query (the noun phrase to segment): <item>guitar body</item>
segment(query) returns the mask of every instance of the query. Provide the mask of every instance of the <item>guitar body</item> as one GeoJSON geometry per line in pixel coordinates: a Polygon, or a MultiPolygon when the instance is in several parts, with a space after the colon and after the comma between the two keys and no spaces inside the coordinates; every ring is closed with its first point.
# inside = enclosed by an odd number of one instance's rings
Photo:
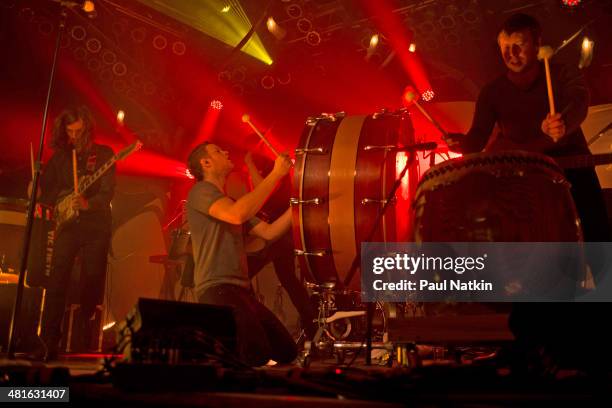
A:
{"type": "MultiPolygon", "coordinates": [[[[90,187],[107,171],[119,160],[121,160],[125,158],[142,147],[142,143],[138,140],[136,141],[115,155],[100,167],[91,175],[82,178],[78,184],[78,190],[82,194],[90,187]]],[[[56,223],[56,228],[58,231],[68,223],[73,222],[78,216],[78,211],[73,209],[72,205],[72,201],[75,196],[75,192],[72,192],[60,199],[55,206],[54,214],[56,223]]]]}
{"type": "Polygon", "coordinates": [[[62,228],[67,224],[72,221],[76,219],[78,215],[78,211],[74,210],[72,206],[72,200],[75,195],[74,193],[71,193],[61,199],[56,205],[54,211],[54,217],[56,221],[56,225],[58,230],[62,228]]]}

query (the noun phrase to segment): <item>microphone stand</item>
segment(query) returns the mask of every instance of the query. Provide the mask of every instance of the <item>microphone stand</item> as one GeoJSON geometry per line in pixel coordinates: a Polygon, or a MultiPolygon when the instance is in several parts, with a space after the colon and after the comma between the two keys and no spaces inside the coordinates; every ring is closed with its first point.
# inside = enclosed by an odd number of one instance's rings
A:
{"type": "MultiPolygon", "coordinates": [[[[415,155],[410,155],[400,174],[395,180],[389,192],[386,197],[384,205],[379,211],[375,220],[372,228],[366,238],[365,242],[370,242],[376,232],[383,217],[391,203],[394,196],[408,170],[409,166],[415,161],[415,155]]],[[[366,365],[371,365],[372,337],[372,329],[374,310],[374,302],[368,302],[366,310],[366,365]]],[[[402,151],[411,152],[413,153],[420,150],[432,150],[437,147],[437,143],[431,142],[429,143],[421,143],[403,147],[391,147],[386,150],[395,152],[402,151]]],[[[355,274],[359,265],[361,256],[357,255],[354,258],[348,273],[343,283],[345,287],[348,286],[355,274]]]]}
{"type": "Polygon", "coordinates": [[[28,207],[27,217],[21,254],[21,261],[16,294],[10,324],[7,351],[8,359],[14,359],[15,355],[16,328],[19,317],[23,295],[25,279],[25,273],[27,266],[33,223],[34,212],[37,198],[38,186],[40,175],[40,166],[44,144],[46,126],[53,87],[57,62],[61,40],[66,25],[67,13],[66,7],[62,4],[61,8],[56,42],[51,67],[47,93],[43,114],[38,153],[32,185],[32,189],[28,207]]]}

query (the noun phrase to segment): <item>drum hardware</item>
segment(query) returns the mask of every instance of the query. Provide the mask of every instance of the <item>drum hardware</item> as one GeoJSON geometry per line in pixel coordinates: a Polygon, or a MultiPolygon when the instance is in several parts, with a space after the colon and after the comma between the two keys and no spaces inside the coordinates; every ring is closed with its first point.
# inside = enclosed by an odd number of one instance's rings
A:
{"type": "Polygon", "coordinates": [[[295,149],[295,155],[300,155],[308,153],[313,154],[318,154],[323,155],[327,154],[327,153],[326,149],[322,148],[299,148],[295,149]]]}
{"type": "Polygon", "coordinates": [[[307,125],[311,126],[315,126],[319,121],[323,120],[331,122],[335,122],[337,120],[346,116],[345,112],[341,111],[333,114],[329,113],[322,113],[320,116],[316,117],[308,117],[306,123],[307,125]]]}
{"type": "MultiPolygon", "coordinates": [[[[310,341],[305,341],[305,349],[302,356],[303,365],[307,367],[310,363],[312,354],[316,354],[324,357],[335,356],[339,364],[343,364],[346,351],[356,351],[363,347],[364,343],[360,341],[350,341],[350,335],[361,337],[360,332],[352,333],[360,327],[360,321],[350,320],[357,318],[365,318],[366,312],[363,308],[350,304],[352,308],[361,310],[343,310],[338,298],[346,295],[353,296],[358,295],[352,291],[336,289],[336,282],[324,282],[320,284],[306,282],[305,286],[311,289],[314,295],[318,295],[318,318],[314,321],[319,325],[316,334],[310,341]]],[[[386,317],[381,303],[377,302],[377,309],[381,314],[382,333],[386,332],[386,317]]],[[[385,348],[389,346],[381,343],[377,343],[378,348],[385,348]]]]}
{"type": "Polygon", "coordinates": [[[301,200],[297,198],[290,198],[290,205],[294,205],[313,204],[318,205],[322,203],[324,199],[320,198],[316,198],[304,200],[301,200]]]}
{"type": "Polygon", "coordinates": [[[392,114],[394,113],[390,112],[387,108],[383,108],[376,112],[372,115],[372,118],[376,120],[377,119],[381,117],[387,115],[392,114]]]}
{"type": "Polygon", "coordinates": [[[311,256],[322,257],[326,255],[327,255],[327,250],[318,250],[313,252],[309,252],[297,249],[294,249],[294,254],[297,256],[311,256]]]}
{"type": "MultiPolygon", "coordinates": [[[[394,201],[395,195],[401,183],[409,168],[412,160],[408,159],[406,162],[400,174],[395,180],[388,194],[386,199],[382,200],[385,204],[379,210],[375,221],[365,242],[371,242],[372,238],[375,234],[380,222],[388,208],[394,201]]],[[[367,325],[366,344],[366,365],[371,365],[372,338],[372,323],[374,312],[374,308],[373,303],[367,303],[367,314],[366,321],[367,325]]],[[[437,143],[423,143],[399,148],[405,151],[430,150],[437,147],[437,143]]],[[[351,281],[359,265],[360,257],[356,255],[354,258],[344,283],[347,284],[351,281]]]]}

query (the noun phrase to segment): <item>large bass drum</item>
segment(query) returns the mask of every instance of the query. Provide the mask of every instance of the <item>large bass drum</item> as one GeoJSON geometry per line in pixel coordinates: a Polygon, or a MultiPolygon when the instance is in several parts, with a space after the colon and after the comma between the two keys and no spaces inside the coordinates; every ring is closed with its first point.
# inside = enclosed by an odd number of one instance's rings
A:
{"type": "Polygon", "coordinates": [[[472,154],[438,164],[425,173],[418,186],[414,203],[414,241],[419,242],[572,242],[583,240],[580,224],[570,191],[570,185],[556,163],[550,158],[541,154],[519,151],[504,151],[506,152],[472,154]]]}
{"type": "MultiPolygon", "coordinates": [[[[396,177],[408,157],[391,151],[390,147],[413,142],[413,131],[410,119],[405,113],[384,113],[365,116],[326,115],[308,119],[297,149],[291,202],[293,209],[293,230],[296,255],[300,258],[302,270],[316,282],[336,282],[336,287],[360,291],[359,273],[348,274],[354,259],[359,256],[361,243],[366,241],[396,177]]],[[[390,206],[370,242],[403,241],[409,236],[408,213],[410,199],[409,188],[416,185],[416,163],[411,165],[407,179],[396,194],[394,206],[390,206]]]]}

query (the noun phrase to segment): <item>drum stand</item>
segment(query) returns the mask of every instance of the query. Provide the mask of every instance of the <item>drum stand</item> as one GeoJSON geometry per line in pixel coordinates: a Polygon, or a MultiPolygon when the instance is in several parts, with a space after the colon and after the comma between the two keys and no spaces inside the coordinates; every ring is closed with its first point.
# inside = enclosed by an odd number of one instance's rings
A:
{"type": "MultiPolygon", "coordinates": [[[[378,213],[371,230],[364,242],[370,242],[378,229],[385,213],[389,206],[394,202],[393,198],[410,166],[414,162],[415,155],[411,154],[405,164],[401,172],[394,182],[384,202],[385,203],[378,213]]],[[[372,325],[374,313],[374,302],[367,302],[367,314],[366,345],[366,365],[371,365],[372,339],[372,325]]],[[[394,152],[403,151],[413,153],[424,150],[431,150],[435,149],[435,143],[423,143],[402,147],[392,148],[394,152]]],[[[348,273],[343,283],[347,287],[352,280],[360,264],[360,257],[358,253],[354,258],[348,273]]]]}
{"type": "MultiPolygon", "coordinates": [[[[334,296],[342,293],[335,289],[336,282],[327,282],[320,284],[306,283],[306,286],[312,289],[314,294],[318,295],[318,316],[315,322],[319,325],[313,339],[305,341],[302,357],[302,365],[307,368],[310,364],[313,356],[322,357],[334,357],[339,365],[344,363],[345,352],[350,350],[356,352],[364,346],[361,342],[338,340],[333,333],[332,325],[336,321],[358,317],[366,316],[366,310],[338,310],[334,300],[334,296]]],[[[388,349],[386,343],[377,344],[377,348],[383,348],[388,349]]],[[[350,323],[344,335],[345,336],[349,334],[352,327],[350,323]]]]}

